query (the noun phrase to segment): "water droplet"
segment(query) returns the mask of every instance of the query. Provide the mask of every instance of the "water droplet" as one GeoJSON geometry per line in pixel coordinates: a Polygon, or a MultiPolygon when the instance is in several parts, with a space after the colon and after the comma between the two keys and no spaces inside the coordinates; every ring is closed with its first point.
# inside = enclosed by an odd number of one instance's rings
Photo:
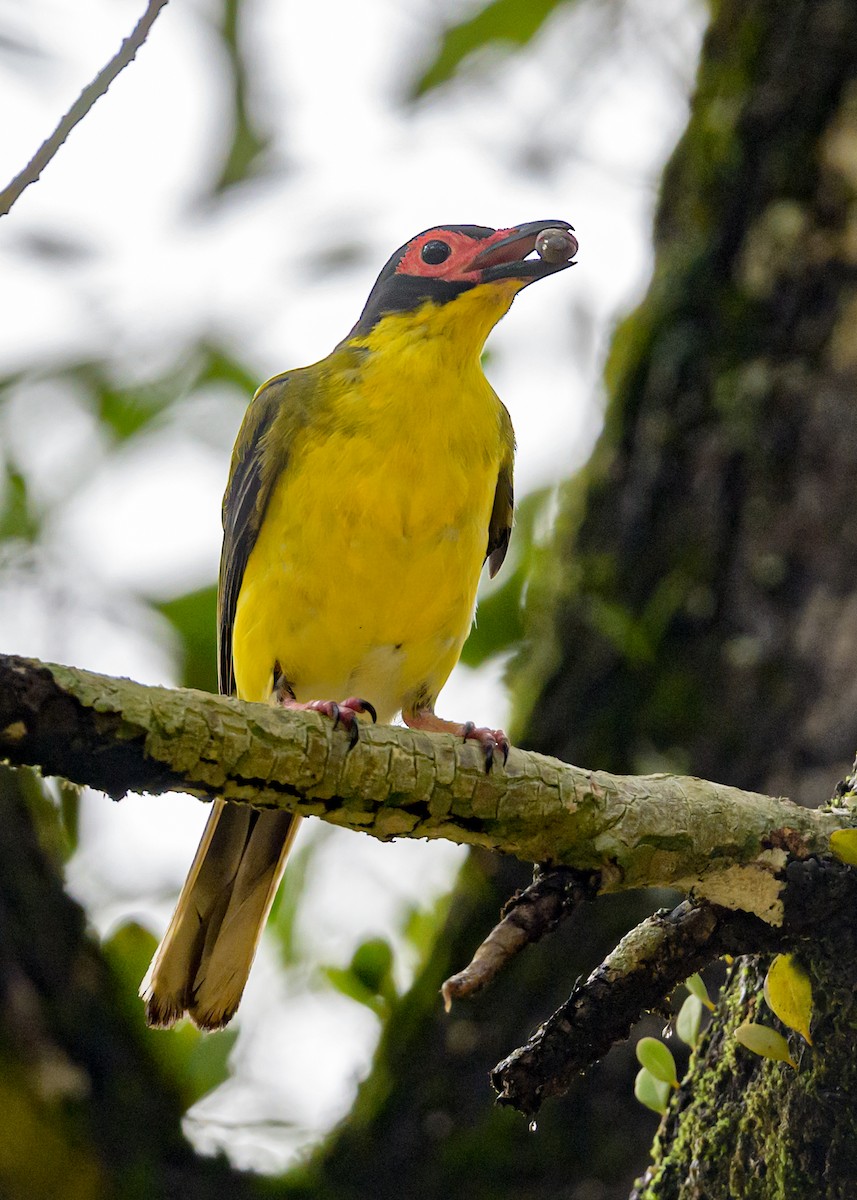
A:
{"type": "Polygon", "coordinates": [[[530,1133],[533,1133],[537,1132],[537,1122],[534,1120],[530,1122],[528,1128],[530,1133]]]}
{"type": "Polygon", "coordinates": [[[670,1037],[672,1033],[672,1027],[669,1021],[664,1027],[661,1034],[662,1038],[666,1039],[670,1037]]]}

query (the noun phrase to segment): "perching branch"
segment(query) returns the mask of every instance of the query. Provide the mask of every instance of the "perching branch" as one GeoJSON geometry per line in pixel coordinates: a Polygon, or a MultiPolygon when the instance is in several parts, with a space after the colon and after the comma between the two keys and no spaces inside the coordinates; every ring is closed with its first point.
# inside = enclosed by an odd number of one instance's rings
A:
{"type": "Polygon", "coordinates": [[[513,750],[505,767],[486,776],[480,750],[448,735],[432,735],[391,727],[362,727],[357,744],[320,714],[294,712],[189,690],[149,687],[72,668],[0,655],[0,757],[100,789],[117,798],[129,791],[157,793],[172,790],[310,815],[387,840],[398,836],[441,837],[557,867],[520,895],[465,972],[447,983],[446,999],[477,991],[527,942],[547,931],[578,904],[597,893],[654,885],[679,888],[695,898],[670,915],[653,918],[632,932],[533,1039],[494,1070],[502,1100],[532,1114],[546,1096],[561,1094],[574,1074],[592,1063],[629,1030],[644,1008],[659,1007],[678,983],[725,950],[755,952],[801,933],[807,922],[852,912],[857,897],[826,896],[814,881],[856,875],[830,858],[829,834],[855,822],[849,809],[807,810],[784,800],[688,778],[665,775],[626,777],[585,770],[540,755],[513,750]]]}
{"type": "Polygon", "coordinates": [[[0,216],[7,214],[13,205],[28,186],[37,181],[45,168],[56,154],[75,126],[87,115],[98,99],[106,93],[110,85],[122,70],[132,61],[144,43],[155,20],[168,0],[149,0],[146,10],[132,32],[122,43],[121,48],[85,89],[62,118],[53,132],[42,144],[28,164],[0,193],[0,216]]]}
{"type": "Polygon", "coordinates": [[[32,765],[119,798],[129,791],[157,793],[173,790],[310,815],[387,840],[395,837],[442,838],[515,855],[521,859],[600,872],[600,893],[657,885],[676,888],[727,907],[752,912],[775,925],[781,918],[781,869],[788,859],[827,854],[830,832],[849,823],[849,810],[811,811],[783,800],[691,778],[666,775],[620,776],[578,768],[547,757],[513,749],[505,768],[485,775],[479,750],[452,737],[389,727],[365,727],[351,752],[348,737],[321,715],[290,712],[190,690],[151,687],[71,668],[0,655],[0,754],[13,765],[32,765]]]}

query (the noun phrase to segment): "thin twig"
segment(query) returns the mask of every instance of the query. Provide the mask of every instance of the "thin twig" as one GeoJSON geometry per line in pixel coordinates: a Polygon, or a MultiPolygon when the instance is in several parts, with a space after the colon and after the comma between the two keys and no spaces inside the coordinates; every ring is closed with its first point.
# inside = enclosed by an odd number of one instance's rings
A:
{"type": "Polygon", "coordinates": [[[527,946],[539,940],[575,911],[583,902],[597,895],[600,882],[600,872],[575,870],[571,868],[539,869],[531,885],[511,898],[504,907],[501,920],[491,931],[475,952],[468,966],[445,981],[441,989],[445,1009],[449,1011],[453,1001],[472,996],[489,985],[511,960],[527,946]]]}
{"type": "Polygon", "coordinates": [[[169,0],[150,0],[146,11],[129,36],[123,42],[117,53],[82,92],[76,101],[62,118],[54,131],[43,143],[27,165],[0,193],[0,216],[7,214],[26,188],[38,180],[42,172],[56,154],[73,129],[87,114],[98,99],[106,93],[110,85],[118,75],[134,58],[145,41],[156,17],[169,0]]]}

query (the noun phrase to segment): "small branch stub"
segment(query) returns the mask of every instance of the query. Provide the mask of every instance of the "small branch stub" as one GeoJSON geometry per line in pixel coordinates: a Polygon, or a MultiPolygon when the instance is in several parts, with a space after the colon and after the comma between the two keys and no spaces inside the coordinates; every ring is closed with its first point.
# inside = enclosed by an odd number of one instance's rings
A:
{"type": "Polygon", "coordinates": [[[454,1000],[470,997],[488,986],[513,958],[525,948],[556,928],[561,921],[569,918],[584,901],[594,898],[599,889],[601,875],[597,872],[578,872],[565,867],[552,870],[538,869],[532,884],[511,898],[504,907],[501,920],[477,949],[469,965],[444,983],[441,992],[446,1012],[450,1011],[454,1000]]]}

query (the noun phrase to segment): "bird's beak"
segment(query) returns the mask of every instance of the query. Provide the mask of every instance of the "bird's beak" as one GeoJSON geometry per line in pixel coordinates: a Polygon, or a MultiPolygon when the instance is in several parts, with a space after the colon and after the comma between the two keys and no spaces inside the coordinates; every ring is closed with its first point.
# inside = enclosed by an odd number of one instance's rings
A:
{"type": "Polygon", "coordinates": [[[565,269],[573,264],[574,256],[577,252],[577,242],[572,233],[572,227],[568,222],[560,220],[544,220],[526,223],[510,229],[499,230],[475,256],[468,271],[478,274],[480,282],[487,283],[495,280],[508,278],[521,280],[524,285],[565,269]],[[527,257],[536,252],[536,244],[541,233],[557,229],[567,234],[567,257],[558,261],[550,261],[539,256],[527,257]]]}

